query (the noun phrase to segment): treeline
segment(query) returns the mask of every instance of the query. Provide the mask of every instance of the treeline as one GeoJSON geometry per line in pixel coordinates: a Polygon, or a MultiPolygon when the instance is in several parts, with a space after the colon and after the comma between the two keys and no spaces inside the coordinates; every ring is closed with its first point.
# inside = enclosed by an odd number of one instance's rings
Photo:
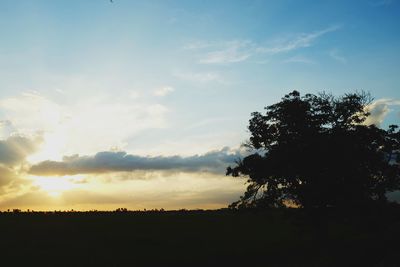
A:
{"type": "Polygon", "coordinates": [[[81,213],[96,213],[103,214],[126,213],[133,213],[137,214],[144,213],[196,213],[209,212],[207,213],[226,211],[231,209],[225,208],[215,210],[201,209],[188,209],[170,210],[166,210],[162,208],[158,209],[130,210],[126,208],[116,208],[118,209],[108,211],[106,210],[96,210],[96,209],[84,211],[71,209],[72,210],[64,210],[44,211],[28,209],[27,210],[17,209],[8,209],[4,211],[0,211],[0,214],[33,214],[31,213],[40,214],[65,214],[74,213],[72,214],[81,213]]]}

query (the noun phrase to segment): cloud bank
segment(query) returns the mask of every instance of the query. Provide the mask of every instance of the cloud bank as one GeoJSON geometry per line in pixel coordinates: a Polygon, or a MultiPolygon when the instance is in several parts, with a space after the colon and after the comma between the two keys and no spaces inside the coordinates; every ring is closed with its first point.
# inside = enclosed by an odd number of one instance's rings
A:
{"type": "Polygon", "coordinates": [[[154,157],[133,155],[122,152],[115,152],[109,151],[99,152],[92,156],[81,156],[77,155],[66,157],[61,161],[44,161],[32,166],[29,172],[35,175],[45,175],[43,176],[60,175],[94,174],[113,172],[148,171],[170,171],[197,172],[201,171],[206,172],[223,174],[225,169],[228,165],[233,163],[243,155],[239,150],[231,150],[226,147],[220,150],[212,151],[202,155],[196,155],[187,157],[177,156],[158,156],[154,157]]]}

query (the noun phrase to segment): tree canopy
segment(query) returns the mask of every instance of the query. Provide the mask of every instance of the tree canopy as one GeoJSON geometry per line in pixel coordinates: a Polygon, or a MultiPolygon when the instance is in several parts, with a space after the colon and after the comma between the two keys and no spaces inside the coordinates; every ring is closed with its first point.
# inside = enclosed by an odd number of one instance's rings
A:
{"type": "Polygon", "coordinates": [[[365,120],[369,115],[368,106],[373,101],[369,94],[363,92],[351,93],[337,98],[327,93],[301,95],[296,90],[283,97],[281,101],[265,108],[265,114],[253,112],[249,124],[250,138],[245,145],[252,149],[254,153],[238,161],[235,167],[227,167],[227,174],[236,177],[247,177],[248,188],[239,201],[232,203],[230,207],[278,207],[291,204],[303,207],[320,207],[357,205],[374,201],[387,202],[386,193],[400,189],[400,133],[396,125],[391,125],[388,130],[381,129],[374,125],[364,125],[365,120]]]}

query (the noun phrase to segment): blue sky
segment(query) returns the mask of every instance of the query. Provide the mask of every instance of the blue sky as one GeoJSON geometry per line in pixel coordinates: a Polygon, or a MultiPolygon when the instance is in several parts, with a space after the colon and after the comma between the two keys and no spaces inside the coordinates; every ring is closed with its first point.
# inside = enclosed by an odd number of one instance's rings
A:
{"type": "MultiPolygon", "coordinates": [[[[340,1],[162,1],[97,0],[19,1],[5,0],[0,2],[0,139],[5,142],[15,135],[29,137],[37,147],[23,157],[24,164],[34,164],[46,160],[63,160],[63,156],[79,155],[90,157],[105,151],[119,151],[138,156],[168,156],[178,155],[183,158],[218,151],[223,157],[235,154],[239,146],[248,136],[246,128],[250,113],[278,101],[284,94],[296,89],[303,93],[315,93],[323,90],[337,95],[358,90],[368,90],[376,100],[373,120],[383,126],[400,122],[400,72],[400,2],[395,0],[340,1]]],[[[198,194],[198,200],[192,203],[201,207],[222,207],[236,198],[243,190],[242,184],[220,177],[214,172],[192,172],[188,175],[184,170],[173,177],[192,177],[175,197],[155,203],[146,202],[148,198],[113,200],[101,207],[109,208],[123,204],[130,207],[170,205],[172,199],[184,199],[183,195],[198,194]],[[214,190],[218,191],[222,185],[227,189],[225,199],[212,198],[214,190]]],[[[34,191],[25,184],[17,190],[6,183],[3,207],[9,206],[28,196],[58,195],[75,194],[77,189],[97,195],[92,199],[107,199],[108,192],[99,184],[122,173],[110,174],[108,178],[77,176],[46,180],[22,172],[24,177],[36,186],[34,191]]],[[[171,176],[147,171],[144,175],[159,177],[138,182],[136,178],[117,180],[113,194],[129,186],[121,180],[138,183],[130,188],[150,188],[171,176]]],[[[49,198],[53,206],[61,205],[60,199],[49,198]]],[[[180,207],[188,202],[182,201],[175,204],[180,207]]],[[[84,205],[86,200],[73,204],[84,205]]],[[[145,189],[139,194],[150,194],[145,189]]],[[[63,206],[73,205],[63,201],[63,206]]]]}

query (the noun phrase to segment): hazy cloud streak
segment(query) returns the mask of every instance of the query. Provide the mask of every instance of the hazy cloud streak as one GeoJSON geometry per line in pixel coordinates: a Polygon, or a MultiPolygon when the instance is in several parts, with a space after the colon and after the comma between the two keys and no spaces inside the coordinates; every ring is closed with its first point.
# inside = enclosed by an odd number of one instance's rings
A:
{"type": "Polygon", "coordinates": [[[340,55],[339,51],[337,49],[333,49],[329,52],[329,56],[335,60],[339,62],[344,64],[347,63],[347,59],[344,56],[340,55]]]}
{"type": "Polygon", "coordinates": [[[316,39],[328,33],[333,32],[339,29],[339,26],[332,26],[321,30],[308,33],[304,33],[298,34],[292,37],[281,40],[275,40],[273,45],[262,45],[249,40],[235,40],[223,42],[196,42],[185,46],[184,49],[189,50],[200,51],[204,52],[200,56],[199,63],[204,64],[224,64],[242,62],[255,55],[262,54],[273,55],[293,51],[298,49],[312,46],[316,39]]]}
{"type": "Polygon", "coordinates": [[[298,35],[292,39],[279,42],[275,46],[267,47],[258,47],[256,52],[263,53],[272,54],[276,54],[290,51],[311,46],[316,39],[330,32],[334,32],[340,28],[339,26],[333,26],[322,30],[309,33],[303,33],[298,35]]]}
{"type": "Polygon", "coordinates": [[[232,41],[227,43],[223,46],[227,46],[220,50],[208,52],[204,57],[199,60],[199,63],[207,64],[230,63],[240,62],[245,60],[249,58],[253,53],[253,48],[254,44],[250,41],[232,41]]]}

